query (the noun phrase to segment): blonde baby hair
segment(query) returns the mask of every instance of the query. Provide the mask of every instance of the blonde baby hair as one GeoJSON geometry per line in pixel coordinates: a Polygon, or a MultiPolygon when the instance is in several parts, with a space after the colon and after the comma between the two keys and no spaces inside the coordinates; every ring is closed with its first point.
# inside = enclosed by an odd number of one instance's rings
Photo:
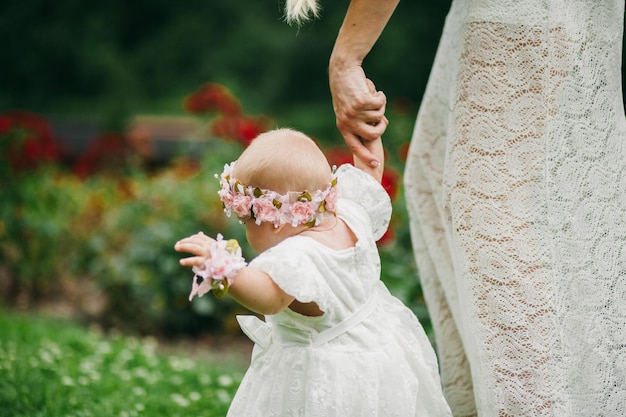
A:
{"type": "Polygon", "coordinates": [[[314,141],[304,134],[295,130],[286,128],[281,128],[263,133],[253,140],[236,161],[233,176],[242,183],[250,186],[269,189],[282,194],[292,191],[300,192],[322,190],[327,187],[332,178],[331,168],[324,154],[314,141]]]}

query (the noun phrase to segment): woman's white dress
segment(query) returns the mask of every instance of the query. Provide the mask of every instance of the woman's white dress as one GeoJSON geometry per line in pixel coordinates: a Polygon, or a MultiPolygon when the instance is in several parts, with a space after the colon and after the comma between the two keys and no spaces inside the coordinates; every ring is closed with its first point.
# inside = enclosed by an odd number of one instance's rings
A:
{"type": "Polygon", "coordinates": [[[434,325],[445,393],[455,416],[495,416],[626,417],[626,125],[622,97],[621,70],[624,0],[454,0],[450,11],[413,134],[405,176],[406,197],[411,217],[411,230],[420,277],[434,325]]]}
{"type": "Polygon", "coordinates": [[[228,416],[247,417],[343,417],[390,416],[407,417],[452,416],[442,391],[435,354],[418,320],[410,310],[388,292],[380,280],[380,262],[375,239],[380,238],[387,228],[391,211],[391,203],[384,189],[372,177],[349,165],[344,165],[338,169],[337,216],[351,228],[358,240],[354,248],[336,251],[306,236],[291,237],[257,256],[248,266],[267,272],[284,291],[302,302],[315,302],[325,314],[319,317],[307,317],[287,309],[275,315],[265,316],[265,323],[254,316],[238,316],[242,328],[255,342],[251,363],[228,412],[228,416]]]}

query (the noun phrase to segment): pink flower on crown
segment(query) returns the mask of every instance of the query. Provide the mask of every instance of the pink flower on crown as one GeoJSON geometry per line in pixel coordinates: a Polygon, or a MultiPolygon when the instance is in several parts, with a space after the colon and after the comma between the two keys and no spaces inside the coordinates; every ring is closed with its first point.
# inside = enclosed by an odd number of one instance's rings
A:
{"type": "Polygon", "coordinates": [[[269,222],[274,223],[278,220],[280,216],[279,212],[274,204],[273,199],[269,196],[263,196],[258,198],[254,200],[253,210],[254,216],[256,220],[256,224],[259,225],[263,222],[269,222]]]}
{"type": "Polygon", "coordinates": [[[234,194],[236,195],[232,195],[231,209],[235,214],[238,218],[244,218],[249,217],[251,213],[252,203],[252,199],[250,196],[238,194],[234,194]]]}
{"type": "Polygon", "coordinates": [[[218,193],[218,194],[226,209],[229,210],[232,205],[233,201],[233,196],[227,183],[223,184],[222,183],[222,188],[218,193]]]}
{"type": "Polygon", "coordinates": [[[258,225],[264,222],[270,222],[276,227],[285,224],[290,224],[295,227],[302,223],[308,226],[318,225],[323,219],[325,214],[334,214],[335,210],[336,190],[336,178],[334,174],[337,167],[333,167],[333,178],[326,189],[312,192],[305,191],[301,192],[291,191],[284,195],[279,194],[269,189],[261,189],[257,187],[246,186],[230,176],[236,162],[224,165],[224,170],[220,177],[221,190],[217,193],[224,205],[226,215],[230,217],[233,211],[239,219],[253,218],[258,225]]]}
{"type": "Polygon", "coordinates": [[[307,201],[307,202],[298,201],[293,203],[291,207],[292,224],[295,228],[299,223],[306,223],[311,220],[315,213],[311,206],[311,203],[307,201]]]}

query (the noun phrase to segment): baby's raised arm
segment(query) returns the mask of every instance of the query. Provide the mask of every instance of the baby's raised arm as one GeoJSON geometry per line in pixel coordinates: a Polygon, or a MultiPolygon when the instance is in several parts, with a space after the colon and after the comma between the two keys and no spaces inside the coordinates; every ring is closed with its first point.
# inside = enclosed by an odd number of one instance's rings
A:
{"type": "MultiPolygon", "coordinates": [[[[269,275],[261,271],[248,267],[240,268],[230,284],[228,292],[238,303],[256,313],[266,315],[276,314],[286,308],[294,301],[294,297],[287,294],[273,281],[269,275]]],[[[202,267],[207,260],[211,258],[211,247],[217,241],[201,232],[180,240],[175,244],[174,249],[179,252],[189,253],[193,255],[179,260],[180,265],[191,267],[202,267]]]]}
{"type": "MultiPolygon", "coordinates": [[[[382,143],[382,138],[378,137],[377,139],[369,141],[365,140],[361,140],[363,146],[377,158],[380,162],[378,166],[373,166],[359,157],[355,152],[353,155],[355,168],[356,167],[360,169],[374,177],[379,182],[381,183],[384,169],[384,149],[382,143]]],[[[372,81],[368,79],[365,79],[371,94],[376,94],[376,89],[372,81]]],[[[382,123],[388,124],[387,119],[383,117],[382,123]]]]}
{"type": "Polygon", "coordinates": [[[380,181],[381,183],[384,169],[384,149],[382,143],[382,139],[379,137],[378,139],[370,141],[363,141],[363,145],[371,152],[377,157],[380,163],[377,167],[373,167],[369,164],[362,160],[355,154],[353,154],[355,168],[356,167],[360,169],[374,177],[379,183],[380,181]]]}

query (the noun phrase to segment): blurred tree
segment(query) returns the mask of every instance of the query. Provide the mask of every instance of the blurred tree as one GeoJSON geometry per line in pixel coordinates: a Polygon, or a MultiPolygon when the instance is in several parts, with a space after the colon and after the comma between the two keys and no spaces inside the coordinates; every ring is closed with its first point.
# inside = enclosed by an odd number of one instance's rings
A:
{"type": "MultiPolygon", "coordinates": [[[[100,116],[111,123],[121,123],[128,114],[140,112],[182,112],[181,97],[204,82],[211,81],[226,85],[252,105],[251,112],[271,113],[285,120],[298,120],[315,135],[334,134],[334,121],[327,84],[327,61],[348,2],[322,1],[323,17],[300,28],[288,26],[282,19],[282,3],[263,1],[192,0],[182,3],[160,0],[85,2],[74,0],[10,0],[0,3],[0,37],[3,41],[3,52],[0,56],[0,110],[23,108],[42,113],[69,113],[100,116]]],[[[450,0],[424,2],[401,2],[398,11],[366,63],[369,74],[390,97],[409,97],[416,103],[421,98],[450,0]]]]}

